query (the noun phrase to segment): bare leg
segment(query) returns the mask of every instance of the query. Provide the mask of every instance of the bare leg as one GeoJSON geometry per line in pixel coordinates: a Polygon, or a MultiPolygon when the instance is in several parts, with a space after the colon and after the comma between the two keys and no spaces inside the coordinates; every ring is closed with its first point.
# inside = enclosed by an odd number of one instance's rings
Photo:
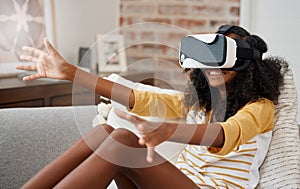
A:
{"type": "Polygon", "coordinates": [[[115,175],[114,180],[118,188],[119,189],[138,189],[136,185],[128,176],[121,174],[120,174],[116,176],[115,175]]]}
{"type": "Polygon", "coordinates": [[[106,125],[102,125],[97,127],[92,130],[86,135],[60,156],[49,164],[39,172],[25,184],[22,188],[51,188],[57,184],[61,180],[69,173],[81,163],[89,156],[93,153],[94,150],[98,148],[105,138],[114,130],[111,126],[106,125]]]}
{"type": "Polygon", "coordinates": [[[111,133],[110,137],[107,137],[96,151],[92,154],[81,164],[63,179],[55,188],[70,188],[74,189],[79,188],[99,189],[100,188],[104,189],[108,186],[112,179],[121,174],[125,175],[132,180],[135,185],[142,189],[165,188],[180,189],[184,188],[195,189],[199,188],[185,175],[173,165],[165,160],[157,154],[155,156],[155,161],[150,164],[146,161],[146,149],[138,144],[138,139],[134,134],[127,130],[123,129],[116,129],[111,133]]]}

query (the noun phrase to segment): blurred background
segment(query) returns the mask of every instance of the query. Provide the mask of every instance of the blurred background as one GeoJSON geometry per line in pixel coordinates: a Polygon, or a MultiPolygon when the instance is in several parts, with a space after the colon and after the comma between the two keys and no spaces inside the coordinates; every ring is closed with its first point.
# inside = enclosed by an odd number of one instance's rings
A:
{"type": "MultiPolygon", "coordinates": [[[[14,67],[19,61],[18,57],[21,52],[21,46],[27,45],[43,49],[43,39],[46,35],[52,43],[64,57],[68,61],[74,64],[80,64],[83,50],[90,48],[95,43],[96,35],[114,32],[120,28],[146,22],[151,22],[169,25],[173,27],[157,27],[153,24],[146,27],[128,27],[120,33],[124,36],[126,51],[126,63],[130,72],[142,72],[155,71],[157,76],[178,85],[185,85],[185,81],[178,72],[178,49],[174,48],[178,46],[181,38],[188,33],[202,33],[215,32],[221,24],[236,24],[244,27],[254,34],[261,36],[270,45],[267,55],[281,56],[287,59],[293,69],[296,85],[299,92],[300,86],[300,65],[298,64],[300,44],[300,39],[297,35],[300,28],[300,15],[299,11],[300,1],[295,0],[167,0],[46,0],[0,0],[0,77],[10,77],[17,72],[14,67]],[[151,58],[147,63],[130,66],[130,64],[151,58]],[[142,41],[161,41],[161,44],[155,43],[138,43],[142,41]],[[170,62],[175,66],[170,66],[170,62]]],[[[87,67],[94,69],[97,64],[97,57],[92,53],[87,67]]]]}

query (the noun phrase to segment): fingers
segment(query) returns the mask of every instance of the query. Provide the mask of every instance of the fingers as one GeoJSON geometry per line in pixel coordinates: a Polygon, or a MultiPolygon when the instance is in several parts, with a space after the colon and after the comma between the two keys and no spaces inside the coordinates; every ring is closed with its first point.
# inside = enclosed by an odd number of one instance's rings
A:
{"type": "Polygon", "coordinates": [[[155,130],[159,127],[160,124],[154,122],[148,121],[144,119],[139,117],[122,111],[117,109],[115,109],[115,113],[121,118],[126,120],[134,124],[137,129],[140,133],[147,133],[151,132],[155,130]]]}
{"type": "Polygon", "coordinates": [[[25,81],[28,81],[38,79],[42,77],[38,74],[34,74],[32,75],[23,77],[24,82],[25,81]]]}
{"type": "Polygon", "coordinates": [[[136,116],[130,114],[125,112],[118,109],[114,109],[115,112],[117,116],[119,116],[121,118],[133,123],[134,124],[138,124],[142,122],[145,122],[145,120],[136,116]]]}
{"type": "Polygon", "coordinates": [[[32,56],[38,58],[40,54],[44,53],[46,53],[38,49],[26,46],[23,46],[22,49],[23,51],[27,52],[32,56]]]}
{"type": "Polygon", "coordinates": [[[20,58],[21,60],[26,61],[34,62],[38,62],[39,59],[35,57],[27,55],[21,55],[20,58]]]}
{"type": "MultiPolygon", "coordinates": [[[[31,47],[27,46],[23,46],[22,49],[25,52],[29,53],[31,55],[21,55],[20,58],[21,60],[37,62],[38,58],[41,55],[45,54],[45,52],[41,50],[31,47]]],[[[50,53],[56,52],[55,50],[46,37],[44,39],[44,44],[49,54],[50,53]]]]}
{"type": "Polygon", "coordinates": [[[127,121],[127,113],[124,112],[116,108],[115,107],[114,111],[116,114],[118,116],[123,119],[126,119],[127,121]]]}
{"type": "Polygon", "coordinates": [[[154,158],[155,152],[155,147],[151,147],[147,146],[147,154],[146,158],[147,162],[152,163],[154,158]]]}
{"type": "MultiPolygon", "coordinates": [[[[136,125],[136,127],[140,133],[142,133],[142,135],[140,139],[139,140],[139,144],[142,145],[146,145],[147,147],[147,151],[146,160],[148,163],[152,163],[154,159],[155,152],[155,148],[153,144],[155,144],[155,142],[150,139],[153,137],[151,137],[153,133],[149,133],[149,128],[145,125],[151,125],[151,123],[141,118],[130,114],[117,109],[114,110],[116,114],[117,115],[121,118],[131,122],[136,125]],[[149,124],[145,124],[146,121],[149,124]],[[144,133],[148,133],[149,134],[143,134],[144,133]]],[[[150,132],[154,131],[153,130],[152,128],[150,132]]]]}
{"type": "Polygon", "coordinates": [[[154,158],[155,152],[155,148],[154,146],[150,146],[150,144],[145,141],[143,137],[143,135],[139,140],[139,144],[142,145],[146,145],[147,147],[147,151],[146,160],[148,163],[152,163],[154,158]]]}
{"type": "Polygon", "coordinates": [[[139,144],[141,145],[154,146],[158,145],[161,142],[158,142],[157,137],[159,137],[156,132],[151,132],[143,134],[142,134],[139,140],[139,144]]]}
{"type": "Polygon", "coordinates": [[[36,70],[36,65],[18,65],[17,64],[16,69],[23,70],[33,71],[36,70]]]}
{"type": "Polygon", "coordinates": [[[140,145],[146,145],[146,141],[144,140],[143,136],[138,140],[140,141],[138,141],[140,145]]]}
{"type": "Polygon", "coordinates": [[[48,53],[53,54],[55,51],[56,53],[56,51],[52,45],[46,37],[44,39],[44,44],[48,52],[48,53]]]}

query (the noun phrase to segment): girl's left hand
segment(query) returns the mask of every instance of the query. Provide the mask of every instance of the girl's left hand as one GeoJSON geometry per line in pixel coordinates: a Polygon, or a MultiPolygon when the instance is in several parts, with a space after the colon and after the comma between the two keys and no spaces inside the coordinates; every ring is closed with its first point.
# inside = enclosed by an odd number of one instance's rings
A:
{"type": "Polygon", "coordinates": [[[76,72],[76,67],[65,60],[50,43],[47,39],[46,37],[44,40],[44,44],[46,48],[46,52],[35,48],[29,47],[26,46],[22,48],[24,52],[28,53],[28,55],[23,54],[20,57],[21,60],[32,62],[35,64],[31,65],[17,65],[16,68],[20,70],[36,71],[36,73],[32,75],[24,77],[23,80],[32,80],[42,78],[50,78],[64,80],[73,80],[76,72]]]}
{"type": "Polygon", "coordinates": [[[176,125],[165,122],[157,122],[149,121],[125,112],[115,109],[115,113],[121,118],[126,120],[134,124],[141,135],[140,139],[139,140],[139,144],[148,146],[147,147],[147,160],[149,163],[153,162],[154,152],[154,148],[161,143],[168,140],[173,134],[176,130],[176,125]]]}

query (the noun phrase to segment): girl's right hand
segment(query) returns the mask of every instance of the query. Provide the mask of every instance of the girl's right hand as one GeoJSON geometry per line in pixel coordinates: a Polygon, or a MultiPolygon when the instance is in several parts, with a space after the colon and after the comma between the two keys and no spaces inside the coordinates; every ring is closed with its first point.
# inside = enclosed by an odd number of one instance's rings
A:
{"type": "Polygon", "coordinates": [[[47,39],[46,37],[44,40],[44,44],[46,48],[47,52],[42,51],[38,49],[26,46],[22,48],[25,52],[29,53],[31,55],[22,55],[21,54],[20,59],[26,61],[33,62],[36,64],[32,65],[17,65],[16,68],[22,70],[36,71],[37,73],[34,74],[29,76],[25,76],[22,80],[32,80],[40,78],[50,78],[55,79],[68,80],[72,81],[74,78],[77,69],[74,65],[67,63],[61,55],[52,46],[47,39]]]}
{"type": "Polygon", "coordinates": [[[139,117],[122,111],[117,109],[114,109],[115,113],[121,118],[126,120],[134,124],[141,136],[140,135],[139,144],[141,145],[145,145],[147,148],[147,153],[146,160],[150,163],[154,162],[153,161],[154,156],[155,152],[155,147],[163,142],[167,141],[175,132],[177,128],[177,124],[170,124],[166,122],[158,122],[148,121],[144,119],[139,117]]]}

